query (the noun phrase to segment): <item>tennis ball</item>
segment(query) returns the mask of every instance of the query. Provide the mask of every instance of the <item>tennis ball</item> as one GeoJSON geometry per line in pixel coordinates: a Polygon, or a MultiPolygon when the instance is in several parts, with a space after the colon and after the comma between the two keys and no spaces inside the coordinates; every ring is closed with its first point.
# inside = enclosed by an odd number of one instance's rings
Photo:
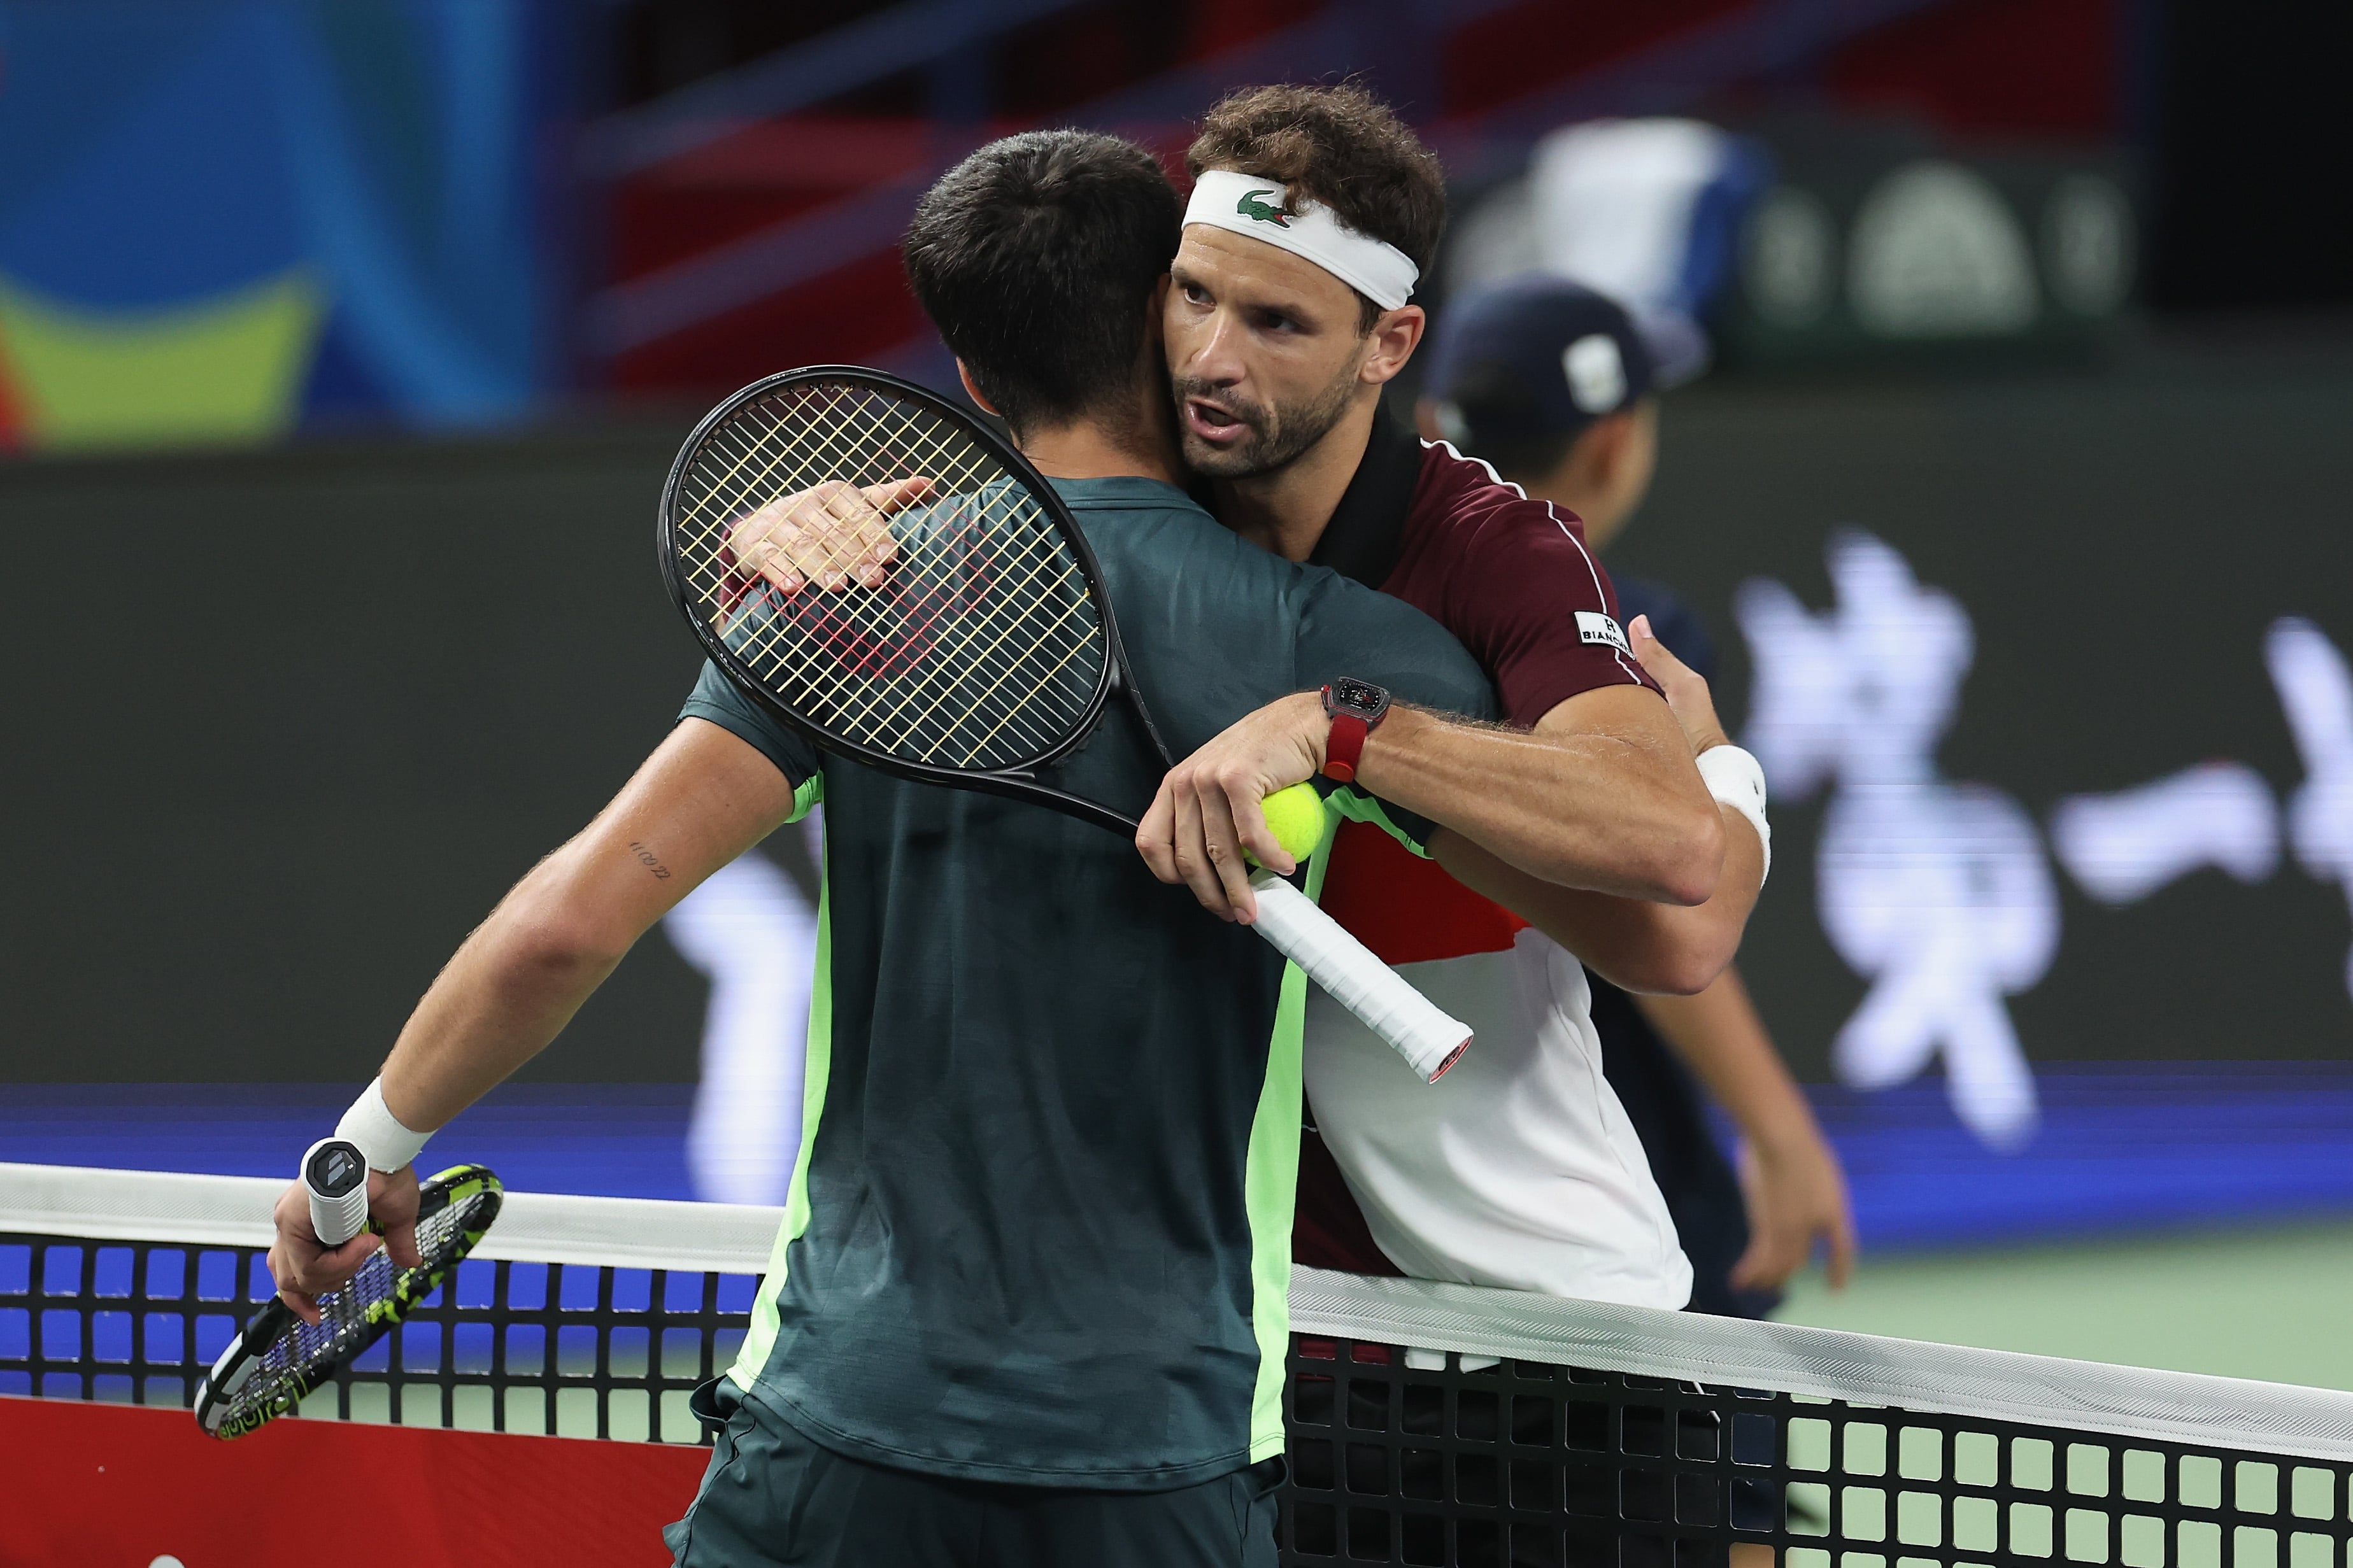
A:
{"type": "Polygon", "coordinates": [[[1269,826],[1276,839],[1295,860],[1303,864],[1320,846],[1324,833],[1325,820],[1323,800],[1311,784],[1303,782],[1264,797],[1261,806],[1269,826]]]}

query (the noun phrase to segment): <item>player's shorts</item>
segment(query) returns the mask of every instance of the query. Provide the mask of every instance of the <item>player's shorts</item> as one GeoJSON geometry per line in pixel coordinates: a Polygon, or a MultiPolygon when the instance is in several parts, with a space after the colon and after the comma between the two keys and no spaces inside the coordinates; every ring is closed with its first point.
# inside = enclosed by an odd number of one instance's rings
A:
{"type": "Polygon", "coordinates": [[[1112,1491],[974,1481],[878,1466],[826,1449],[764,1408],[755,1413],[723,1378],[695,1391],[695,1412],[719,1427],[712,1460],[693,1506],[664,1532],[677,1568],[1275,1568],[1277,1495],[1285,1471],[1279,1458],[1167,1492],[1112,1491]]]}

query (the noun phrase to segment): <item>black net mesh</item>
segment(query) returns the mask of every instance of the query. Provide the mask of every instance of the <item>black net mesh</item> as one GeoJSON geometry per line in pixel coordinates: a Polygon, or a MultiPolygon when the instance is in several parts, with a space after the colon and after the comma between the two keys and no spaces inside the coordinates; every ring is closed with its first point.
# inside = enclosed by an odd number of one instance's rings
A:
{"type": "Polygon", "coordinates": [[[1722,1564],[1736,1542],[1777,1549],[1793,1568],[1879,1568],[1905,1563],[2120,1563],[2134,1568],[2329,1568],[2348,1563],[2349,1464],[1849,1404],[1759,1389],[1736,1389],[1506,1360],[1408,1354],[1398,1347],[1295,1336],[1289,1363],[1290,1491],[1282,1529],[1286,1562],[1535,1566],[1722,1564]]]}
{"type": "MultiPolygon", "coordinates": [[[[2353,1568],[2353,1462],[1872,1406],[1763,1389],[1725,1387],[1301,1334],[1291,1344],[1286,1412],[1293,1476],[1280,1526],[1286,1563],[1687,1566],[1726,1563],[1735,1546],[1802,1568],[1906,1568],[1906,1564],[2122,1564],[2128,1568],[2353,1568]]],[[[303,1415],[684,1444],[706,1440],[686,1406],[689,1391],[729,1364],[749,1325],[753,1275],[474,1260],[402,1327],[303,1405],[303,1415]]],[[[200,1371],[270,1289],[259,1249],[0,1234],[0,1394],[186,1405],[200,1371]]]]}
{"type": "MultiPolygon", "coordinates": [[[[705,1440],[686,1405],[691,1388],[728,1366],[747,1329],[755,1276],[470,1258],[406,1321],[301,1405],[301,1415],[536,1434],[690,1443],[705,1440]]],[[[172,1405],[191,1405],[196,1381],[249,1315],[274,1294],[260,1249],[0,1234],[0,1393],[172,1405]]]]}

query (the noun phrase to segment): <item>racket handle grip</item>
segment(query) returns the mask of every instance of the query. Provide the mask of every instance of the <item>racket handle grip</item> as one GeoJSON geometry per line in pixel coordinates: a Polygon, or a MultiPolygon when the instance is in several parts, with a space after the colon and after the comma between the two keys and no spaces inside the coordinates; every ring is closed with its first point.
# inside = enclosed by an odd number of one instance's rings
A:
{"type": "Polygon", "coordinates": [[[1250,877],[1259,910],[1254,929],[1315,983],[1398,1052],[1425,1082],[1436,1082],[1471,1044],[1471,1027],[1441,1011],[1292,884],[1262,868],[1250,877]]]}
{"type": "Polygon", "coordinates": [[[365,1229],[369,1209],[368,1163],[355,1143],[329,1136],[311,1146],[302,1160],[301,1175],[318,1239],[328,1247],[339,1247],[365,1229]]]}

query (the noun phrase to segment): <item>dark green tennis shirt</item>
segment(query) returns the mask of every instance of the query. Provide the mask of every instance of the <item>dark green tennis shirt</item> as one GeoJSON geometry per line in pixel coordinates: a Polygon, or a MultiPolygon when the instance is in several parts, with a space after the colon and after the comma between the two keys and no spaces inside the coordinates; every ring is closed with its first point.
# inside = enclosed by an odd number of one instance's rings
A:
{"type": "MultiPolygon", "coordinates": [[[[1248,928],[1219,921],[1150,874],[1129,840],[1035,805],[914,784],[821,754],[708,668],[683,714],[721,725],[766,753],[796,785],[797,810],[825,805],[825,866],[799,1161],[750,1334],[729,1376],[753,1401],[835,1450],[903,1468],[1042,1485],[1146,1489],[1184,1485],[1278,1453],[1300,1099],[1303,978],[1248,928]]],[[[1098,555],[1127,654],[1168,745],[1181,757],[1265,702],[1347,674],[1419,704],[1485,717],[1493,697],[1477,666],[1435,622],[1397,599],[1244,544],[1174,488],[1144,479],[1057,482],[1098,555]]],[[[1051,782],[1136,816],[1149,805],[1162,770],[1120,704],[1051,782]]],[[[1331,809],[1383,821],[1411,842],[1428,825],[1344,791],[1331,809]]]]}

